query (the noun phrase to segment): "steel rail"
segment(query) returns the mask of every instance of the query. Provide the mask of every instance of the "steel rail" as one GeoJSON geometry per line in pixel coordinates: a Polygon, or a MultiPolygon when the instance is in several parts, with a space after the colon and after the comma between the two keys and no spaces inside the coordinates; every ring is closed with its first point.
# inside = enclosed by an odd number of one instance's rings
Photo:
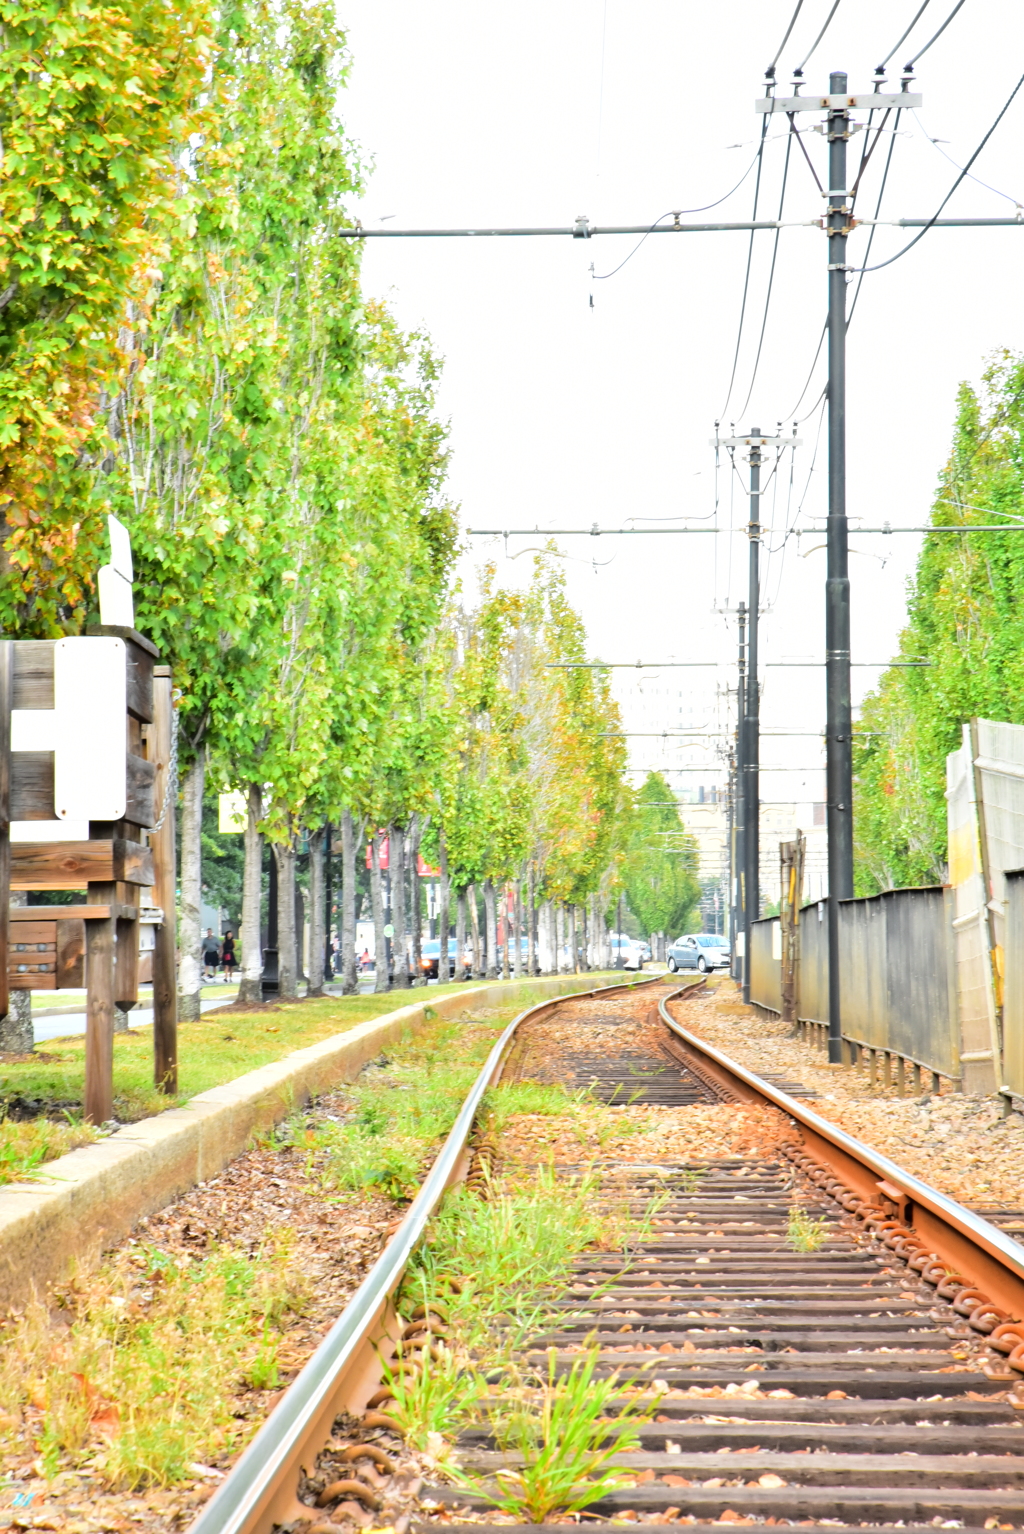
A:
{"type": "Polygon", "coordinates": [[[659,1004],[659,1015],[676,1037],[712,1067],[715,1075],[747,1101],[762,1099],[777,1107],[802,1129],[808,1151],[833,1167],[837,1175],[866,1201],[893,1203],[902,1224],[915,1229],[949,1267],[986,1292],[1007,1311],[1024,1317],[1024,1248],[989,1221],[902,1169],[899,1165],[752,1072],[688,1030],[669,1014],[666,1006],[680,995],[668,995],[659,1004]]]}
{"type": "Polygon", "coordinates": [[[447,1189],[465,1173],[467,1143],[484,1094],[499,1076],[508,1049],[520,1024],[570,1000],[607,995],[662,981],[660,975],[545,999],[517,1015],[501,1034],[464,1101],[454,1125],[404,1219],[334,1325],[193,1524],[189,1534],[269,1534],[274,1524],[310,1517],[310,1509],[297,1501],[297,1483],[302,1464],[312,1465],[329,1436],[334,1419],[344,1407],[361,1408],[379,1381],[379,1363],[373,1343],[385,1334],[388,1305],[404,1273],[408,1260],[447,1189]]]}

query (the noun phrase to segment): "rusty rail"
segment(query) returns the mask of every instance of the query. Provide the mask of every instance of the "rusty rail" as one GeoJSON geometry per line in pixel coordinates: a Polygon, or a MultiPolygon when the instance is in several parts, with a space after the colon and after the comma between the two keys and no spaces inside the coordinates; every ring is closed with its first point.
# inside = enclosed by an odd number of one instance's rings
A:
{"type": "Polygon", "coordinates": [[[379,1382],[380,1364],[376,1344],[398,1335],[391,1303],[410,1256],[447,1189],[466,1175],[470,1160],[467,1145],[483,1095],[498,1078],[514,1034],[525,1021],[540,1017],[568,1000],[611,995],[663,980],[661,975],[551,998],[521,1012],[501,1034],[466,1098],[445,1143],[403,1221],[333,1327],[191,1527],[190,1534],[268,1534],[274,1524],[309,1517],[310,1509],[299,1502],[296,1493],[301,1465],[313,1462],[330,1435],[333,1421],[341,1410],[361,1410],[379,1382]]]}
{"type": "Polygon", "coordinates": [[[998,1227],[917,1178],[786,1093],[774,1087],[687,1030],[667,1010],[675,994],[660,1001],[659,1015],[684,1047],[685,1063],[699,1075],[709,1076],[726,1096],[738,1101],[771,1103],[791,1119],[802,1143],[783,1149],[792,1161],[851,1212],[860,1217],[899,1255],[982,1332],[993,1334],[994,1345],[1010,1354],[1010,1363],[1024,1371],[1024,1249],[998,1227]]]}

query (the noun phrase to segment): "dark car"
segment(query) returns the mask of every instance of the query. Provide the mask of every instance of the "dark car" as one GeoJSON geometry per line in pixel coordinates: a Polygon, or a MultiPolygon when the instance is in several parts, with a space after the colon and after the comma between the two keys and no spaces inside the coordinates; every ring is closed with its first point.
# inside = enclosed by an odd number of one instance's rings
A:
{"type": "Polygon", "coordinates": [[[716,968],[728,968],[730,963],[730,951],[727,939],[721,935],[700,933],[681,936],[667,950],[668,969],[673,972],[683,969],[695,969],[704,974],[716,968]]]}
{"type": "MultiPolygon", "coordinates": [[[[427,978],[438,978],[440,959],[440,939],[422,941],[420,966],[421,974],[427,978]]],[[[453,977],[455,970],[455,940],[450,938],[448,944],[448,980],[453,977]]]]}

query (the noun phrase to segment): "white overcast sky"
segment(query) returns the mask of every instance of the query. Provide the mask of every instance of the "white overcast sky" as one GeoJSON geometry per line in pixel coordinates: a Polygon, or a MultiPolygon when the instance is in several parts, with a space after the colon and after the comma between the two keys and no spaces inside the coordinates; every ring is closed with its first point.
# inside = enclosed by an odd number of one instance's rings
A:
{"type": "MultiPolygon", "coordinates": [[[[719,661],[718,668],[616,674],[616,688],[634,728],[647,727],[655,687],[683,688],[697,722],[721,720],[721,690],[734,683],[735,619],[723,613],[746,595],[746,539],[727,530],[746,519],[741,486],[724,459],[715,487],[714,422],[726,407],[750,236],[738,233],[651,236],[614,278],[633,238],[367,241],[363,271],[366,291],[387,297],[402,324],[426,327],[445,361],[440,410],[452,421],[451,496],[461,504],[464,527],[623,526],[630,519],[683,517],[714,525],[718,535],[561,540],[572,600],[583,611],[594,655],[614,661],[640,659],[719,661]]],[[[513,8],[460,0],[338,0],[354,58],[343,106],[347,127],[372,166],[365,197],[354,208],[366,227],[566,225],[584,213],[593,224],[648,224],[669,211],[714,203],[738,181],[754,156],[760,125],[753,107],[796,0],[522,0],[513,8]]],[[[848,340],[848,513],[866,524],[924,522],[950,442],[957,390],[998,348],[1023,349],[1024,228],[930,232],[903,260],[865,278],[848,340]]],[[[1024,7],[1006,0],[968,0],[915,72],[925,104],[896,137],[881,218],[926,217],[933,213],[1024,72],[1024,7]]],[[[723,429],[789,430],[819,340],[826,307],[826,237],[813,226],[783,229],[757,381],[745,409],[762,317],[774,236],[756,235],[743,345],[723,429]]],[[[825,556],[815,536],[785,539],[785,527],[813,529],[826,510],[825,431],[819,410],[801,422],[791,481],[787,460],[765,502],[766,521],[773,523],[762,590],[762,658],[766,662],[822,658],[825,556]]],[[[852,541],[853,659],[871,663],[891,656],[903,619],[919,538],[855,537],[852,541]]],[[[806,68],[806,92],[826,91],[829,70],[846,69],[852,91],[869,89],[874,67],[893,47],[921,0],[845,0],[806,68]]],[[[994,191],[966,181],[945,212],[1013,217],[1024,198],[1024,87],[973,169],[994,191]]],[[[824,670],[765,666],[762,728],[771,731],[819,730],[824,716],[824,670]]],[[[823,202],[797,145],[791,152],[784,218],[796,224],[820,217],[823,202]]],[[[832,8],[831,0],[807,0],[779,61],[780,94],[832,8]]],[[[467,539],[463,579],[472,585],[474,564],[497,559],[500,579],[513,584],[527,576],[531,555],[507,560],[503,540],[467,539]]],[[[777,118],[764,156],[760,216],[777,217],[786,140],[777,118]]],[[[893,89],[902,65],[947,17],[956,0],[932,0],[888,71],[893,89]]],[[[765,743],[763,758],[803,770],[820,759],[815,741],[794,738],[765,743]]],[[[889,136],[878,145],[862,187],[858,213],[873,214],[889,136]]],[[[635,764],[707,760],[707,753],[667,754],[656,741],[631,741],[635,764]]],[[[707,218],[750,219],[753,176],[707,218]]],[[[872,261],[891,255],[910,237],[893,228],[878,229],[872,261]]],[[[764,798],[790,797],[799,773],[765,779],[764,798]]],[[[824,186],[827,148],[809,133],[805,142],[824,186]]],[[[797,415],[803,418],[821,393],[823,357],[797,415]]],[[[862,264],[868,233],[859,230],[850,243],[851,264],[862,264]]],[[[856,699],[879,673],[854,671],[856,699]]],[[[511,556],[538,541],[509,539],[511,556]]],[[[850,141],[855,169],[863,134],[850,141]]]]}

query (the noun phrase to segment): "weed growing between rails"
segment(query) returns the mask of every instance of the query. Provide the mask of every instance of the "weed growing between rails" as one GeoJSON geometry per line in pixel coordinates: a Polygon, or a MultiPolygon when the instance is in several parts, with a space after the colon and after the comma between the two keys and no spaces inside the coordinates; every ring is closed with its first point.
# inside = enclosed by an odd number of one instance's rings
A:
{"type": "Polygon", "coordinates": [[[492,1492],[482,1477],[453,1470],[454,1477],[508,1515],[542,1524],[552,1512],[578,1513],[611,1492],[632,1483],[632,1475],[610,1468],[616,1455],[636,1452],[640,1446],[637,1428],[652,1419],[660,1398],[643,1405],[621,1401],[622,1392],[636,1386],[633,1380],[622,1380],[617,1372],[602,1378],[594,1378],[600,1351],[595,1347],[559,1377],[556,1350],[549,1350],[547,1372],[534,1389],[513,1393],[509,1404],[497,1403],[486,1413],[496,1447],[521,1459],[521,1466],[498,1469],[495,1478],[500,1489],[492,1492]]]}
{"type": "Polygon", "coordinates": [[[0,1421],[0,1443],[5,1453],[13,1452],[26,1427],[34,1440],[43,1473],[49,1482],[64,1468],[88,1470],[104,1484],[131,1489],[146,1485],[167,1485],[188,1478],[196,1463],[231,1452],[249,1432],[236,1397],[246,1389],[271,1389],[278,1381],[277,1355],[287,1315],[300,1312],[308,1300],[307,1283],[289,1261],[290,1232],[269,1232],[262,1247],[250,1260],[227,1248],[215,1249],[201,1261],[176,1260],[153,1246],[119,1253],[85,1282],[75,1280],[56,1296],[67,1325],[54,1329],[46,1307],[36,1301],[6,1323],[0,1335],[0,1393],[5,1415],[0,1421]]]}
{"type": "Polygon", "coordinates": [[[787,1240],[794,1250],[800,1252],[813,1252],[819,1250],[828,1238],[830,1231],[829,1222],[823,1218],[812,1219],[806,1211],[797,1205],[790,1209],[787,1230],[787,1240]]]}

